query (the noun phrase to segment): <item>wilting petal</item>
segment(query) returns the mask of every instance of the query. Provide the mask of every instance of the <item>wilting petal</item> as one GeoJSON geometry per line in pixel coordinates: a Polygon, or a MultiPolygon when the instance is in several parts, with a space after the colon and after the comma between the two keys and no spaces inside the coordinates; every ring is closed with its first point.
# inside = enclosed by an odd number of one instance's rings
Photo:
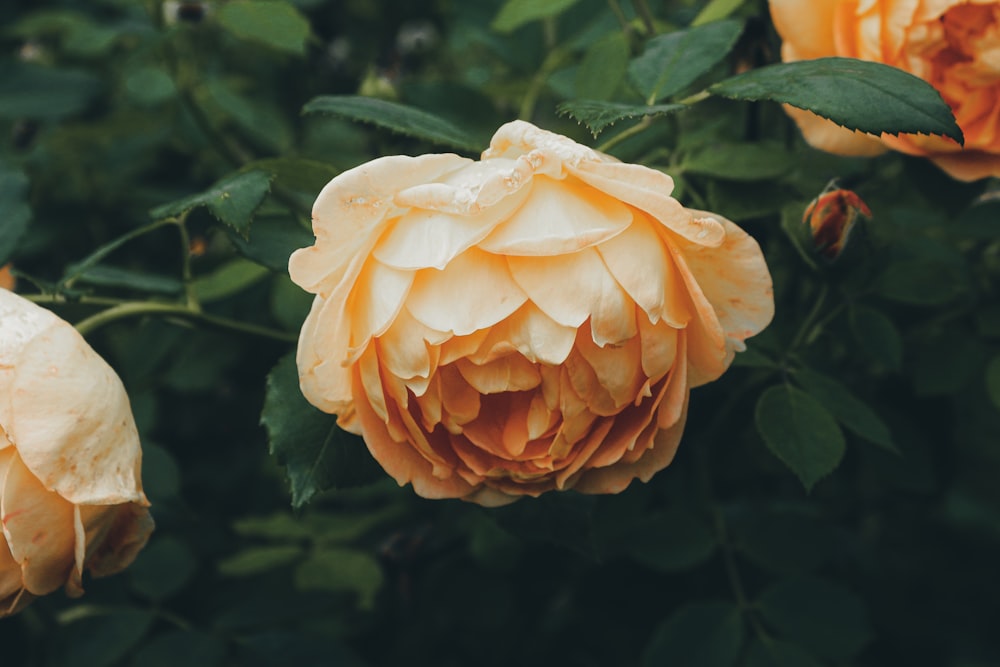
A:
{"type": "Polygon", "coordinates": [[[0,486],[3,492],[0,502],[0,520],[12,558],[21,565],[24,588],[36,595],[48,594],[61,586],[67,581],[74,563],[75,542],[73,505],[53,491],[48,491],[21,461],[19,457],[13,456],[0,486]]]}

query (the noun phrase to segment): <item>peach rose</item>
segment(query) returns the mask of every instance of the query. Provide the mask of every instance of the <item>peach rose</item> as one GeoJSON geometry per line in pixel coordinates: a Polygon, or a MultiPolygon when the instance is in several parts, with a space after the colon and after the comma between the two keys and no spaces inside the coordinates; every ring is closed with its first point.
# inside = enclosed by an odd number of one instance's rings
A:
{"type": "Polygon", "coordinates": [[[94,577],[114,574],[130,564],[147,540],[153,526],[140,479],[141,450],[127,396],[116,374],[87,344],[74,328],[50,312],[8,291],[0,289],[0,521],[0,617],[13,613],[35,597],[46,594],[63,585],[70,596],[82,595],[82,571],[86,567],[94,577]]]}
{"type": "Polygon", "coordinates": [[[889,148],[912,155],[927,156],[954,178],[969,181],[989,176],[1000,176],[1000,0],[770,0],[771,15],[782,40],[782,60],[792,61],[829,56],[850,57],[892,65],[920,77],[934,85],[952,109],[965,136],[965,149],[951,139],[935,136],[907,135],[878,137],[850,131],[803,110],[786,107],[810,144],[822,150],[843,155],[875,155],[889,148]]]}
{"type": "Polygon", "coordinates": [[[522,496],[571,487],[586,493],[617,493],[637,477],[645,481],[672,461],[684,426],[689,389],[721,376],[746,338],[766,327],[774,312],[771,279],[757,243],[733,223],[717,215],[686,209],[670,196],[673,180],[661,172],[620,161],[518,120],[500,128],[479,162],[451,154],[380,158],[337,176],[320,194],[312,211],[316,245],[293,253],[289,267],[293,280],[317,296],[300,335],[297,359],[303,393],[318,408],[338,415],[341,427],[363,436],[372,454],[399,484],[412,483],[417,493],[428,498],[458,497],[486,505],[504,504],[522,496]]]}

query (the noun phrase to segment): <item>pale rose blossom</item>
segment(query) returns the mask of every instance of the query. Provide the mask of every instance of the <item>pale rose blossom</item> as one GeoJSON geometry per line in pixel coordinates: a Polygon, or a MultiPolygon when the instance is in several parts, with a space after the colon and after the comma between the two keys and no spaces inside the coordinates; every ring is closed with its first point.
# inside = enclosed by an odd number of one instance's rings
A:
{"type": "Polygon", "coordinates": [[[786,107],[811,145],[832,153],[863,156],[879,154],[888,148],[916,156],[927,156],[954,178],[968,180],[1000,175],[1000,0],[770,0],[771,17],[783,40],[782,57],[786,62],[830,56],[850,57],[892,65],[920,77],[934,85],[952,109],[965,137],[965,149],[946,137],[909,134],[895,136],[884,134],[880,137],[849,131],[807,111],[786,107]]]}
{"type": "Polygon", "coordinates": [[[147,540],[153,526],[140,479],[141,450],[128,399],[117,375],[87,344],[72,326],[48,311],[8,291],[0,290],[0,559],[0,617],[15,612],[35,597],[49,593],[62,586],[71,597],[82,594],[82,573],[85,568],[94,576],[114,574],[130,564],[147,540]]]}
{"type": "Polygon", "coordinates": [[[428,498],[457,497],[492,506],[550,490],[574,488],[585,493],[616,493],[636,478],[646,481],[672,461],[684,426],[690,388],[719,378],[748,338],[766,326],[774,313],[771,279],[757,243],[734,224],[718,215],[686,209],[670,196],[673,180],[659,171],[620,161],[518,120],[500,128],[479,162],[451,154],[383,157],[339,175],[321,192],[312,211],[316,245],[293,253],[289,268],[294,281],[317,296],[300,335],[297,359],[303,393],[318,408],[337,415],[342,428],[362,434],[372,454],[399,484],[412,483],[417,493],[428,498]]]}

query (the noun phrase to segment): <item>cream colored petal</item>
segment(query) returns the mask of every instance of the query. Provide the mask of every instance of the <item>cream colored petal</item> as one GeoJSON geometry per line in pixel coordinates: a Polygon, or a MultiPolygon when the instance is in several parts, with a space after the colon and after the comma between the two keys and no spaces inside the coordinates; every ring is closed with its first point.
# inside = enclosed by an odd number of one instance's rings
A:
{"type": "Polygon", "coordinates": [[[520,207],[509,215],[479,246],[489,252],[506,255],[547,256],[574,252],[609,239],[624,231],[631,224],[632,214],[625,205],[574,179],[555,181],[542,175],[532,180],[529,195],[520,207]]]}
{"type": "Polygon", "coordinates": [[[371,337],[378,336],[384,333],[400,311],[414,281],[415,272],[396,269],[385,265],[377,261],[368,261],[361,273],[347,304],[347,311],[340,314],[340,318],[349,318],[351,322],[351,345],[357,347],[366,345],[371,337]]]}
{"type": "Polygon", "coordinates": [[[645,318],[641,316],[637,318],[639,325],[639,336],[641,344],[641,365],[643,373],[654,382],[658,382],[672,367],[676,358],[678,341],[678,330],[670,326],[663,320],[654,325],[645,318]]]}
{"type": "MultiPolygon", "coordinates": [[[[0,422],[26,465],[45,487],[55,491],[72,503],[113,503],[129,501],[146,502],[140,482],[141,450],[127,395],[117,375],[69,324],[55,318],[52,326],[39,333],[24,345],[12,366],[0,370],[9,389],[8,404],[0,409],[0,422]]],[[[26,308],[39,308],[25,300],[26,308]]]]}
{"type": "MultiPolygon", "coordinates": [[[[737,350],[743,350],[742,341],[762,331],[772,320],[774,313],[774,300],[771,276],[759,246],[753,238],[729,220],[716,216],[725,226],[727,234],[725,243],[718,248],[705,248],[690,244],[682,250],[685,264],[713,309],[725,334],[737,350]]],[[[696,210],[697,215],[711,215],[696,210]]]]}
{"type": "Polygon", "coordinates": [[[593,339],[599,345],[616,344],[636,334],[634,304],[612,277],[595,249],[587,248],[578,252],[546,258],[507,257],[513,278],[540,310],[560,325],[578,328],[590,317],[593,339]]]}
{"type": "Polygon", "coordinates": [[[383,157],[361,165],[341,174],[328,183],[318,196],[313,208],[313,231],[317,240],[314,246],[296,251],[289,260],[289,272],[291,279],[309,292],[319,292],[332,280],[336,283],[344,265],[359,254],[358,248],[375,239],[387,221],[402,211],[391,201],[400,188],[433,181],[472,162],[467,159],[451,154],[432,154],[418,157],[395,156],[383,157]]]}
{"type": "Polygon", "coordinates": [[[846,156],[869,157],[880,155],[887,150],[877,136],[849,130],[813,113],[784,104],[784,111],[795,121],[807,142],[813,147],[826,152],[846,156]]]}
{"type": "Polygon", "coordinates": [[[532,362],[554,365],[561,364],[569,354],[576,340],[577,330],[557,323],[529,301],[509,317],[491,328],[485,339],[476,351],[467,355],[475,363],[486,363],[499,356],[503,356],[511,351],[516,351],[532,362]]]}
{"type": "Polygon", "coordinates": [[[409,379],[415,377],[428,377],[432,370],[429,344],[440,344],[447,336],[430,329],[418,321],[404,307],[386,332],[376,340],[380,361],[389,373],[401,379],[409,379]]]}
{"type": "Polygon", "coordinates": [[[385,425],[364,401],[358,403],[357,412],[363,430],[365,442],[373,456],[391,477],[401,486],[411,482],[416,493],[426,498],[459,498],[467,496],[474,491],[474,487],[466,482],[459,476],[454,474],[447,478],[436,477],[433,473],[433,467],[413,446],[406,442],[397,442],[390,437],[385,425]]]}
{"type": "Polygon", "coordinates": [[[801,59],[809,59],[837,55],[834,39],[833,22],[835,10],[844,0],[769,0],[771,16],[775,27],[785,44],[793,44],[801,59]]]}
{"type": "MultiPolygon", "coordinates": [[[[22,588],[22,579],[21,566],[12,556],[4,533],[0,530],[0,617],[4,616],[4,601],[18,593],[22,588]]],[[[0,489],[5,479],[9,468],[17,453],[12,449],[0,450],[0,489]]],[[[0,505],[2,505],[2,496],[0,496],[0,505]]]]}
{"type": "Polygon", "coordinates": [[[573,167],[570,172],[585,183],[648,214],[666,228],[686,239],[699,244],[713,246],[721,243],[724,236],[722,228],[714,220],[693,218],[670,194],[674,186],[673,181],[668,175],[641,165],[600,162],[586,162],[573,167]]]}
{"type": "Polygon", "coordinates": [[[436,182],[427,182],[403,188],[393,197],[397,206],[437,211],[450,214],[467,215],[497,220],[505,216],[503,211],[518,206],[524,195],[520,190],[529,183],[533,175],[532,164],[526,159],[497,158],[476,162],[471,162],[460,169],[445,174],[436,182]],[[500,205],[500,210],[495,212],[490,209],[500,205]]]}
{"type": "Polygon", "coordinates": [[[1000,177],[1000,153],[995,154],[975,151],[967,151],[960,153],[952,153],[935,155],[931,157],[932,161],[950,176],[955,179],[968,182],[990,177],[1000,177]]]}
{"type": "Polygon", "coordinates": [[[543,130],[527,122],[518,120],[502,125],[492,138],[490,146],[482,155],[484,161],[500,158],[514,159],[523,157],[530,164],[535,174],[543,174],[553,178],[560,178],[564,175],[566,167],[586,162],[601,162],[609,158],[564,136],[543,130]]]}
{"type": "Polygon", "coordinates": [[[314,301],[300,333],[296,359],[301,391],[309,402],[321,410],[338,415],[348,409],[352,402],[350,369],[346,364],[350,339],[350,321],[343,316],[342,302],[338,303],[317,297],[314,301]]]}
{"type": "Polygon", "coordinates": [[[457,256],[488,236],[498,224],[507,218],[521,205],[528,193],[528,189],[522,189],[491,206],[473,214],[446,213],[441,211],[416,209],[398,218],[375,248],[374,255],[381,263],[401,269],[443,268],[457,256]]]}
{"type": "Polygon", "coordinates": [[[58,494],[47,490],[16,455],[11,460],[3,483],[0,501],[0,523],[13,559],[21,565],[24,588],[36,595],[43,595],[51,592],[63,585],[69,577],[74,565],[75,543],[73,505],[58,494]]]}
{"type": "Polygon", "coordinates": [[[635,222],[623,233],[597,246],[598,251],[613,277],[635,303],[644,310],[650,320],[655,324],[663,316],[671,326],[680,327],[685,326],[691,314],[684,308],[683,301],[676,298],[677,290],[684,287],[664,246],[664,242],[651,226],[645,216],[637,216],[635,222]]]}
{"type": "MultiPolygon", "coordinates": [[[[459,427],[477,418],[480,412],[481,404],[481,394],[468,384],[454,365],[440,367],[439,372],[442,404],[445,414],[441,419],[446,425],[450,423],[453,427],[459,427]]],[[[452,433],[459,432],[458,428],[448,428],[452,433]]]]}
{"type": "Polygon", "coordinates": [[[418,272],[407,302],[407,308],[416,319],[434,330],[464,335],[492,326],[515,312],[528,298],[512,279],[504,258],[472,248],[455,259],[443,271],[425,269],[418,272]]]}
{"type": "Polygon", "coordinates": [[[12,444],[7,437],[6,433],[0,425],[0,451],[12,446],[12,444]]]}
{"type": "MultiPolygon", "coordinates": [[[[385,395],[381,382],[379,364],[375,346],[370,346],[361,356],[357,364],[357,371],[359,375],[365,396],[373,411],[385,422],[389,422],[389,417],[385,395]]],[[[360,395],[357,402],[361,401],[360,395]]]]}
{"type": "Polygon", "coordinates": [[[585,336],[581,336],[577,346],[580,355],[591,367],[595,373],[598,384],[612,400],[616,410],[634,402],[647,378],[642,372],[641,357],[641,344],[638,337],[633,337],[620,346],[608,346],[600,348],[590,341],[585,336]]]}
{"type": "Polygon", "coordinates": [[[466,359],[456,361],[455,366],[466,381],[470,385],[482,394],[490,394],[513,391],[525,391],[537,387],[542,381],[536,366],[518,354],[512,354],[479,366],[466,359]]]}

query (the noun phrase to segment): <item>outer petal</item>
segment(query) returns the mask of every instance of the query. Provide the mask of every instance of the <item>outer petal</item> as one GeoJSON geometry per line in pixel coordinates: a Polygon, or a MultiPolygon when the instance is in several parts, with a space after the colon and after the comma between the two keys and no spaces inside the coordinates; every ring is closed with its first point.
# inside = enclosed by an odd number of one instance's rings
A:
{"type": "Polygon", "coordinates": [[[774,25],[784,43],[794,45],[801,59],[810,59],[837,54],[832,27],[835,9],[844,0],[769,0],[770,10],[774,25]]]}
{"type": "Polygon", "coordinates": [[[23,587],[35,595],[47,594],[62,586],[68,579],[74,564],[75,545],[74,522],[74,506],[54,492],[46,490],[18,457],[13,456],[1,486],[0,513],[4,534],[13,559],[21,565],[23,587]]]}
{"type": "MultiPolygon", "coordinates": [[[[130,501],[147,503],[140,481],[141,455],[139,440],[126,393],[118,377],[71,326],[47,311],[10,293],[0,292],[0,304],[9,305],[14,298],[19,310],[29,312],[31,318],[48,320],[48,326],[33,335],[15,355],[5,354],[0,369],[0,387],[6,388],[6,403],[0,405],[0,422],[24,463],[46,488],[54,491],[72,503],[94,503],[111,504],[130,501]]],[[[0,338],[16,327],[18,319],[0,318],[0,338]]]]}

